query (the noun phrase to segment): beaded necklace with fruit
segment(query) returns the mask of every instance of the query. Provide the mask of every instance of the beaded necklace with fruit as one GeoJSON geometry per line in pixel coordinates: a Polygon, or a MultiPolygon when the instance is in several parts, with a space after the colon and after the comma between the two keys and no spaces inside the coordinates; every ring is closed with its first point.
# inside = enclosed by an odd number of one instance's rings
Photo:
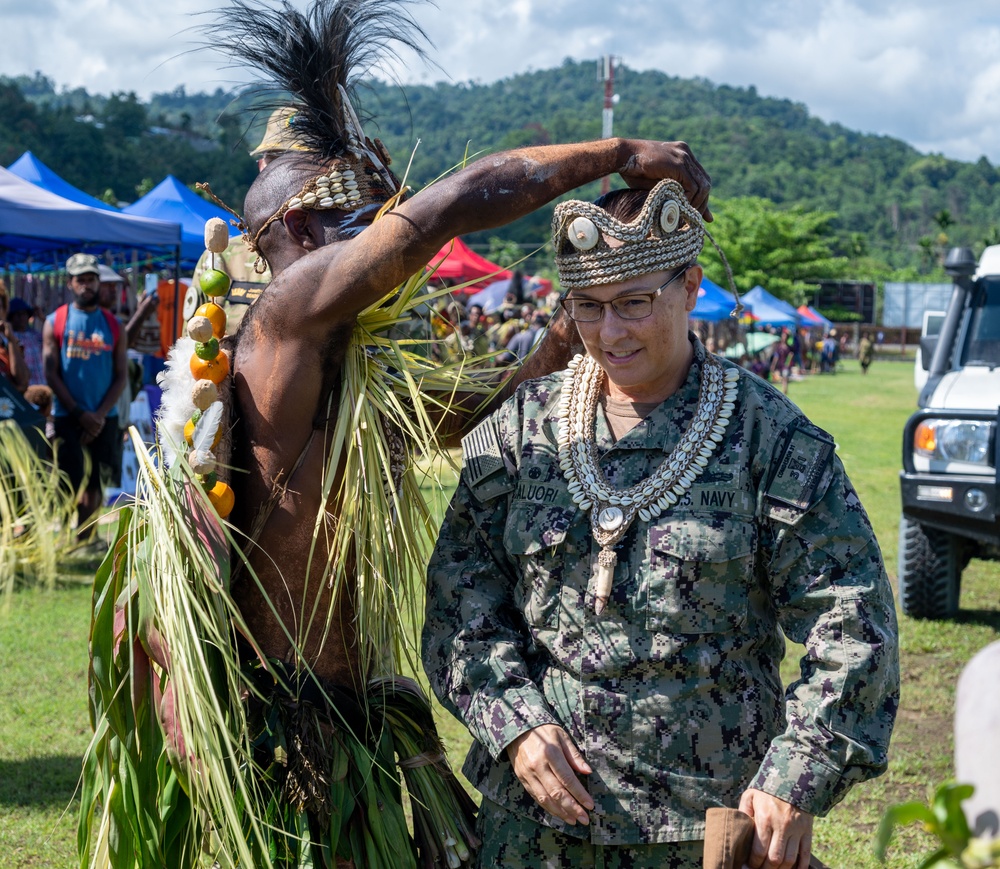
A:
{"type": "MultiPolygon", "coordinates": [[[[187,456],[188,463],[205,489],[209,499],[221,518],[225,519],[233,509],[235,498],[232,488],[216,476],[217,459],[214,451],[223,435],[223,407],[219,395],[219,387],[231,373],[228,353],[220,347],[220,341],[226,336],[227,312],[215,301],[209,301],[199,307],[186,324],[188,336],[196,342],[189,366],[194,382],[190,393],[195,409],[184,428],[184,439],[190,451],[187,456]]],[[[226,222],[218,218],[212,218],[205,225],[205,244],[211,255],[211,267],[201,275],[201,290],[212,299],[219,299],[228,294],[232,282],[227,274],[215,268],[215,255],[225,251],[229,243],[229,231],[226,222]]]]}

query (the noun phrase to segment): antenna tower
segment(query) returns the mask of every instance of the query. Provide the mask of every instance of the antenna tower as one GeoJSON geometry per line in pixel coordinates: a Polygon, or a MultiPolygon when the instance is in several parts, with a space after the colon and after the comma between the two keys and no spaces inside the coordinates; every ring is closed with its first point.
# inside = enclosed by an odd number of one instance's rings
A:
{"type": "MultiPolygon", "coordinates": [[[[615,66],[622,59],[613,55],[605,55],[598,63],[598,80],[604,82],[604,93],[602,137],[606,139],[613,137],[613,123],[614,107],[619,101],[619,95],[614,93],[614,82],[615,66]]],[[[610,176],[605,176],[602,180],[601,191],[602,195],[610,191],[610,176]]]]}

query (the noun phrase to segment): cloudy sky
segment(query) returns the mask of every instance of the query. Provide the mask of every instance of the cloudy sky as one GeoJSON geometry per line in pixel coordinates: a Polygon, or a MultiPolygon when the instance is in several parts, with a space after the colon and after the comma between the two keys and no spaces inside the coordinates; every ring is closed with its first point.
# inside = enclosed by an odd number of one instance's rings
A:
{"type": "MultiPolygon", "coordinates": [[[[429,83],[440,79],[489,82],[520,72],[557,66],[564,57],[591,59],[610,52],[634,69],[659,69],[671,74],[738,86],[756,85],[759,93],[803,102],[815,116],[859,130],[896,136],[923,150],[969,161],[984,155],[1000,165],[1000,6],[984,0],[777,0],[620,0],[438,0],[437,8],[418,2],[413,13],[434,42],[430,53],[440,70],[409,63],[400,78],[429,83]]],[[[236,74],[219,70],[219,60],[191,50],[198,39],[198,12],[223,6],[222,0],[0,0],[4,48],[0,55],[0,73],[14,75],[42,71],[60,86],[84,86],[95,94],[132,89],[142,96],[184,85],[189,92],[233,84],[236,74]]]]}

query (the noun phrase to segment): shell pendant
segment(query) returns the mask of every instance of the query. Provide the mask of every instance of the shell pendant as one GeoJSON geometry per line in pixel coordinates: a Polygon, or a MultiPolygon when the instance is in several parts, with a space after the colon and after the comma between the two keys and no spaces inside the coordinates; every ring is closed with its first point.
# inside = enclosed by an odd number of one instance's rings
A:
{"type": "Polygon", "coordinates": [[[613,582],[615,567],[617,563],[617,555],[612,549],[604,547],[598,555],[598,562],[593,575],[592,581],[594,588],[594,613],[600,615],[606,607],[609,599],[613,582]]]}

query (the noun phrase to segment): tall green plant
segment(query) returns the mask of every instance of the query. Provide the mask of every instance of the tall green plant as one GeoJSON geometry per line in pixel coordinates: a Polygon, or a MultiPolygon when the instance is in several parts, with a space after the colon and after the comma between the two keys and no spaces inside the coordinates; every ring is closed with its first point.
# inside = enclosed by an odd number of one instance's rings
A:
{"type": "MultiPolygon", "coordinates": [[[[740,291],[745,292],[760,284],[770,292],[796,305],[806,302],[816,280],[843,275],[846,260],[832,253],[834,238],[830,225],[837,215],[832,212],[809,211],[801,207],[780,209],[772,203],[759,197],[742,197],[713,203],[716,219],[710,230],[725,253],[740,291]]],[[[713,246],[705,250],[706,271],[710,278],[721,285],[725,285],[725,271],[713,246]]]]}
{"type": "Polygon", "coordinates": [[[72,491],[66,476],[60,472],[54,462],[39,455],[32,446],[18,425],[11,421],[0,421],[0,598],[10,593],[18,583],[39,584],[51,587],[57,582],[59,557],[74,543],[71,524],[76,508],[76,493],[72,491]]]}

